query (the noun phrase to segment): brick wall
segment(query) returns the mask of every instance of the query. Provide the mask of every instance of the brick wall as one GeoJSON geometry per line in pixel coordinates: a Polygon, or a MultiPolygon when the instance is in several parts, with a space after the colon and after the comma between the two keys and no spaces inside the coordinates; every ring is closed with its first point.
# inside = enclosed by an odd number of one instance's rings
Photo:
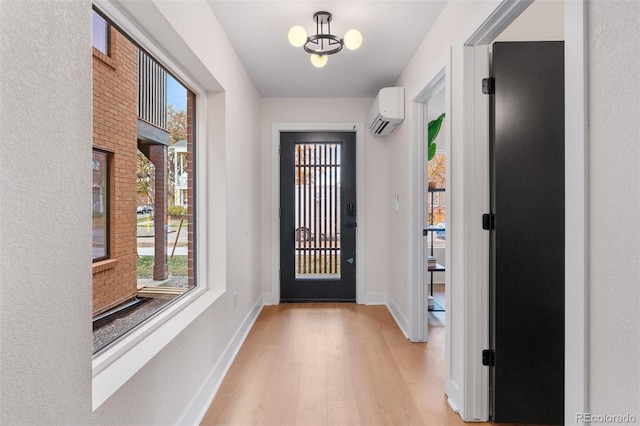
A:
{"type": "Polygon", "coordinates": [[[109,259],[93,263],[93,316],[97,315],[133,297],[137,290],[136,203],[137,107],[137,47],[111,26],[111,52],[110,58],[93,48],[93,146],[110,153],[109,210],[109,259]]]}

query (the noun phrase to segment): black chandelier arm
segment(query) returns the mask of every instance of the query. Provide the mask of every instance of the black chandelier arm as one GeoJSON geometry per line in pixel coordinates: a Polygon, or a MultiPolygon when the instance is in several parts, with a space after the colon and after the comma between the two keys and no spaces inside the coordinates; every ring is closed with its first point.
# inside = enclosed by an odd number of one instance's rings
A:
{"type": "Polygon", "coordinates": [[[304,50],[310,54],[325,55],[331,55],[337,53],[342,50],[343,46],[343,41],[336,36],[329,34],[317,34],[308,37],[307,41],[304,46],[304,50]],[[326,40],[328,41],[327,46],[334,46],[329,49],[325,49],[324,41],[326,40]],[[314,49],[313,46],[320,46],[319,50],[318,48],[314,49]]]}

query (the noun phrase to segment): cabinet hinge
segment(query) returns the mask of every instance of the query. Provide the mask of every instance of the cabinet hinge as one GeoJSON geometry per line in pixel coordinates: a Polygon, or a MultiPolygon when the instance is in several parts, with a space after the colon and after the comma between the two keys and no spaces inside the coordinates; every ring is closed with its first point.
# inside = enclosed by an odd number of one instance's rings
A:
{"type": "Polygon", "coordinates": [[[482,365],[485,366],[494,366],[495,360],[495,352],[492,350],[483,350],[482,353],[482,365]]]}
{"type": "Polygon", "coordinates": [[[482,228],[485,230],[494,230],[495,228],[495,216],[492,212],[487,214],[483,214],[482,217],[482,228]]]}
{"type": "Polygon", "coordinates": [[[482,93],[485,94],[495,94],[495,79],[491,77],[489,78],[483,78],[482,81],[482,93]]]}

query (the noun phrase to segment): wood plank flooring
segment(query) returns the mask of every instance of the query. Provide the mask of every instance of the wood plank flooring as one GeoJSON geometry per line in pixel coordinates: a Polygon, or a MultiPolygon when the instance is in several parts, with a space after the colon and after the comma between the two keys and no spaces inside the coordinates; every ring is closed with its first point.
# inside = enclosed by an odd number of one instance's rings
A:
{"type": "Polygon", "coordinates": [[[386,307],[346,304],[284,304],[264,307],[203,420],[202,425],[414,425],[450,425],[463,424],[459,416],[449,408],[444,392],[446,366],[444,356],[444,326],[437,323],[430,325],[430,343],[410,343],[401,333],[386,307]]]}

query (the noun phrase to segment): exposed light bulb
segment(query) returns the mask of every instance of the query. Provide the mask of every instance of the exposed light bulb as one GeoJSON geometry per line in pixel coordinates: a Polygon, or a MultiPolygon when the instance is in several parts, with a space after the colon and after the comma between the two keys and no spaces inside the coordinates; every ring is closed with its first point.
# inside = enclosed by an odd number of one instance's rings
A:
{"type": "Polygon", "coordinates": [[[350,29],[345,35],[343,39],[343,43],[346,48],[350,50],[356,50],[361,46],[363,39],[361,34],[358,30],[354,29],[350,29]]]}
{"type": "Polygon", "coordinates": [[[294,26],[289,30],[288,35],[288,39],[291,44],[296,47],[301,47],[306,43],[307,39],[307,33],[305,29],[301,26],[294,26]]]}
{"type": "Polygon", "coordinates": [[[311,62],[315,67],[320,68],[324,67],[326,64],[328,59],[327,55],[320,55],[312,54],[310,57],[311,62]]]}

